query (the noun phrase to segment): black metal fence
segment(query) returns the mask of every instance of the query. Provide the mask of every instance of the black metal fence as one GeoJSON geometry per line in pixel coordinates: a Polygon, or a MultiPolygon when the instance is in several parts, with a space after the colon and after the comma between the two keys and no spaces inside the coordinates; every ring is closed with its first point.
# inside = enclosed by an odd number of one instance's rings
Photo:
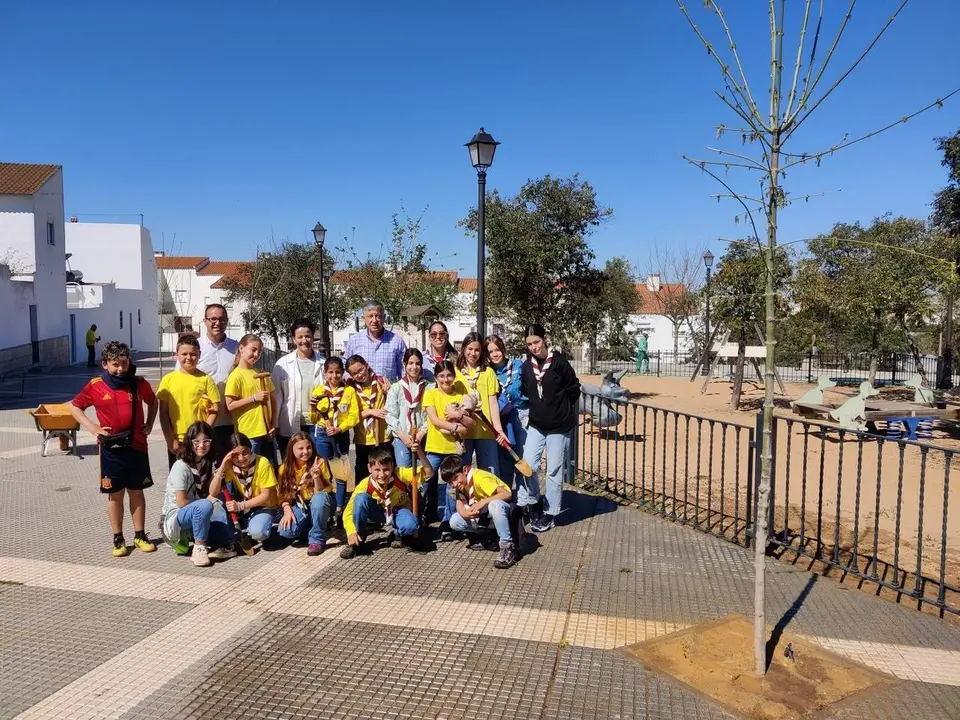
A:
{"type": "MultiPolygon", "coordinates": [[[[774,432],[774,459],[768,552],[796,561],[804,558],[825,573],[849,576],[894,591],[899,601],[932,606],[944,613],[960,614],[960,517],[950,507],[951,481],[957,482],[953,449],[923,442],[896,440],[800,419],[776,417],[774,432]]],[[[751,545],[756,517],[756,490],[760,475],[760,414],[753,424],[730,422],[633,402],[584,397],[595,411],[603,401],[620,414],[619,424],[597,430],[583,424],[578,437],[574,473],[578,482],[628,500],[649,512],[745,546],[751,545]]]]}
{"type": "MultiPolygon", "coordinates": [[[[844,384],[856,384],[868,378],[871,361],[870,353],[811,353],[806,355],[777,359],[777,371],[784,382],[814,383],[820,375],[826,375],[844,384]]],[[[583,375],[625,371],[656,376],[691,376],[700,358],[693,352],[658,351],[650,354],[648,361],[640,368],[634,360],[572,361],[575,371],[583,375]]],[[[883,356],[878,362],[875,385],[902,385],[922,367],[931,383],[936,379],[940,360],[937,356],[923,355],[918,364],[912,353],[890,353],[883,356]]],[[[715,367],[715,377],[729,377],[733,374],[735,358],[725,359],[715,367]]],[[[756,377],[756,371],[748,358],[745,364],[745,378],[756,377]]],[[[954,365],[954,384],[960,380],[960,366],[954,365]]],[[[757,361],[762,369],[763,359],[757,361]]]]}

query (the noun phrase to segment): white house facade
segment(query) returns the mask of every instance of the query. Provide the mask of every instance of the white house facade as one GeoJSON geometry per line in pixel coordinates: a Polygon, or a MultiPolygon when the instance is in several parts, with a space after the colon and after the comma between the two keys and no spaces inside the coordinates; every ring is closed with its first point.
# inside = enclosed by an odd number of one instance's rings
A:
{"type": "Polygon", "coordinates": [[[674,353],[675,343],[681,357],[693,351],[694,339],[689,327],[692,323],[696,328],[700,318],[683,318],[676,326],[670,317],[665,314],[665,298],[671,293],[675,294],[685,292],[681,285],[661,283],[658,276],[653,276],[644,283],[636,285],[636,290],[641,300],[639,313],[633,313],[628,316],[627,329],[632,332],[646,332],[648,336],[648,353],[674,353]]]}

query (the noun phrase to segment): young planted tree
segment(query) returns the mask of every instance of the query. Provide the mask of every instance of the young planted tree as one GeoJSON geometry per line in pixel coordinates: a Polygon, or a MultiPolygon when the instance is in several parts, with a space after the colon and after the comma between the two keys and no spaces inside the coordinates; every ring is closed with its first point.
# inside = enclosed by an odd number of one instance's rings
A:
{"type": "MultiPolygon", "coordinates": [[[[487,301],[493,314],[499,315],[515,328],[531,322],[542,322],[557,343],[563,344],[581,336],[579,303],[588,299],[596,281],[593,252],[588,242],[589,235],[602,223],[611,217],[613,211],[599,204],[593,187],[577,175],[565,179],[547,176],[526,182],[514,197],[504,197],[496,189],[488,195],[486,203],[487,301]]],[[[477,229],[477,211],[474,207],[460,224],[469,236],[475,236],[477,229]]]]}
{"type": "Polygon", "coordinates": [[[720,69],[724,89],[716,94],[736,118],[733,126],[718,124],[718,137],[732,132],[742,146],[735,150],[719,147],[711,148],[718,160],[685,159],[715,179],[726,190],[719,197],[729,197],[738,203],[757,243],[763,242],[765,286],[765,338],[766,346],[761,467],[754,542],[756,574],[754,630],[755,670],[763,675],[767,668],[764,592],[773,439],[776,308],[775,269],[779,212],[792,201],[783,184],[788,169],[807,162],[819,163],[825,157],[900,124],[929,109],[941,106],[945,99],[960,91],[960,87],[910,115],[902,116],[886,126],[850,140],[846,138],[829,148],[806,150],[795,148],[794,136],[864,60],[909,1],[901,0],[870,42],[849,66],[834,74],[832,61],[851,19],[856,0],[850,0],[831,40],[825,43],[824,2],[804,0],[793,50],[786,36],[786,0],[768,0],[766,10],[769,23],[769,58],[765,82],[751,86],[745,64],[719,0],[701,0],[702,11],[715,16],[720,44],[712,43],[682,0],[676,2],[696,36],[720,69]],[[759,193],[736,191],[724,178],[729,170],[755,172],[759,175],[759,193]],[[754,211],[760,211],[766,220],[763,235],[755,223],[754,211]],[[763,86],[769,101],[767,109],[761,108],[762,96],[753,90],[763,86]],[[829,68],[834,79],[827,78],[829,68]]]}

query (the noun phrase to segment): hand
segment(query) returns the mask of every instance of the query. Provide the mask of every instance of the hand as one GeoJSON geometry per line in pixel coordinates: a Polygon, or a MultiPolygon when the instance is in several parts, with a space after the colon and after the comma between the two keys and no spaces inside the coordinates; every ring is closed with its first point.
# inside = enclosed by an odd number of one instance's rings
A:
{"type": "Polygon", "coordinates": [[[458,429],[455,431],[455,435],[456,435],[462,439],[465,439],[468,433],[468,429],[463,425],[458,425],[458,429]]]}
{"type": "Polygon", "coordinates": [[[423,442],[422,441],[426,438],[427,435],[427,431],[426,430],[422,430],[417,436],[417,440],[418,444],[423,442]]]}
{"type": "Polygon", "coordinates": [[[512,445],[506,435],[501,431],[496,431],[496,437],[495,439],[498,445],[505,449],[509,449],[512,445]]]}
{"type": "Polygon", "coordinates": [[[98,425],[93,428],[93,433],[95,436],[108,435],[110,434],[112,428],[108,426],[100,426],[98,425]]]}
{"type": "Polygon", "coordinates": [[[225,502],[226,511],[231,513],[240,512],[239,503],[233,500],[225,502]]]}
{"type": "Polygon", "coordinates": [[[295,517],[291,509],[288,507],[284,509],[284,515],[279,522],[279,528],[285,530],[289,529],[293,525],[295,521],[295,517]]]}
{"type": "Polygon", "coordinates": [[[411,441],[407,446],[411,452],[411,453],[416,454],[419,452],[420,446],[417,441],[411,441]]]}
{"type": "Polygon", "coordinates": [[[269,428],[267,432],[267,436],[272,440],[275,438],[276,434],[276,428],[269,428]]]}
{"type": "Polygon", "coordinates": [[[144,436],[148,436],[151,434],[153,426],[150,424],[144,424],[141,430],[141,431],[144,436]]]}
{"type": "Polygon", "coordinates": [[[474,503],[472,506],[465,508],[466,519],[473,519],[479,517],[482,509],[478,503],[474,503]]]}
{"type": "Polygon", "coordinates": [[[260,403],[266,401],[269,395],[269,392],[261,389],[254,392],[253,395],[255,402],[260,403]]]}
{"type": "Polygon", "coordinates": [[[385,377],[380,376],[376,378],[376,379],[380,386],[383,391],[389,391],[391,384],[385,377]]]}
{"type": "Polygon", "coordinates": [[[332,437],[338,433],[338,427],[333,425],[332,423],[329,423],[326,428],[326,433],[328,437],[332,437]]]}
{"type": "Polygon", "coordinates": [[[240,454],[241,447],[232,448],[225,456],[220,466],[221,468],[225,468],[232,464],[235,457],[240,454]]]}
{"type": "Polygon", "coordinates": [[[169,446],[171,453],[176,454],[178,453],[181,447],[180,441],[174,438],[171,442],[169,446]]]}
{"type": "Polygon", "coordinates": [[[312,465],[309,470],[311,478],[316,481],[321,479],[322,476],[321,473],[320,459],[319,456],[314,458],[314,461],[312,465]]]}
{"type": "Polygon", "coordinates": [[[377,419],[385,420],[387,415],[385,407],[380,409],[372,409],[367,411],[369,416],[377,418],[377,419]]]}
{"type": "Polygon", "coordinates": [[[352,534],[347,537],[347,541],[349,545],[355,545],[353,546],[359,545],[360,540],[358,534],[352,534]]]}

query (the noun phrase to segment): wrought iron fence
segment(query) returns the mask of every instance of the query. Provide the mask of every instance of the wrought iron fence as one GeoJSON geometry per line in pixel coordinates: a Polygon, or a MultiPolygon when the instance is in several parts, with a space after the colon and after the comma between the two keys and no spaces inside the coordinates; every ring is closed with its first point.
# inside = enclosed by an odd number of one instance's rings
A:
{"type": "MultiPolygon", "coordinates": [[[[960,516],[950,508],[951,481],[957,486],[955,450],[924,442],[888,439],[868,433],[845,430],[827,424],[777,416],[774,429],[774,459],[768,552],[794,560],[805,559],[827,574],[836,572],[895,591],[899,600],[936,607],[942,613],[960,614],[960,516]]],[[[599,430],[582,424],[577,437],[573,471],[575,481],[633,502],[646,511],[745,546],[751,545],[756,517],[756,489],[760,476],[759,413],[754,424],[730,422],[647,405],[636,401],[619,401],[584,395],[585,410],[598,412],[602,403],[619,414],[619,421],[599,430]]]]}
{"type": "MultiPolygon", "coordinates": [[[[811,354],[777,358],[777,371],[784,382],[814,383],[820,375],[826,375],[844,384],[857,384],[867,378],[871,362],[870,353],[848,353],[828,352],[811,354]]],[[[571,362],[578,374],[603,374],[610,371],[618,372],[625,371],[660,376],[692,376],[700,356],[694,352],[655,351],[649,355],[648,363],[639,368],[635,359],[623,360],[575,360],[571,362]]],[[[936,379],[940,360],[937,356],[923,355],[918,364],[912,353],[888,353],[879,359],[875,385],[901,385],[922,367],[931,383],[936,379]]],[[[733,375],[735,359],[721,359],[714,371],[714,377],[729,377],[733,375]]],[[[748,358],[745,364],[745,378],[756,377],[756,371],[748,358]]],[[[960,379],[960,357],[953,368],[955,385],[960,379]]]]}

